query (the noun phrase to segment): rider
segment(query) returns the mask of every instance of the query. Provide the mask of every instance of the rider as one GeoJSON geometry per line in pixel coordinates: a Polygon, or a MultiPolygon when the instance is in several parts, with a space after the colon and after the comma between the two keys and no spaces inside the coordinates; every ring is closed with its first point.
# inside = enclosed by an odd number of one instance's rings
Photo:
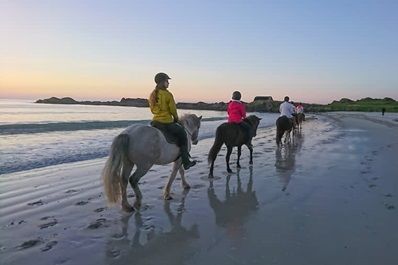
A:
{"type": "Polygon", "coordinates": [[[251,145],[250,140],[251,129],[249,125],[245,122],[243,122],[243,119],[246,118],[246,109],[244,104],[240,101],[241,97],[241,93],[238,91],[234,91],[232,95],[232,99],[228,104],[227,108],[228,118],[228,122],[231,123],[236,123],[240,125],[243,129],[246,135],[246,141],[248,145],[251,145]]]}
{"type": "Polygon", "coordinates": [[[295,109],[294,105],[292,105],[289,101],[289,97],[287,96],[285,96],[284,101],[280,106],[279,111],[280,109],[280,116],[285,116],[290,119],[294,127],[293,115],[295,114],[295,109]]]}
{"type": "Polygon", "coordinates": [[[302,104],[303,103],[298,103],[298,105],[296,107],[296,113],[304,113],[304,108],[302,104]]]}
{"type": "Polygon", "coordinates": [[[159,129],[168,131],[178,139],[177,145],[180,147],[182,162],[184,169],[186,170],[195,165],[197,161],[189,161],[190,156],[188,150],[187,135],[184,128],[178,123],[178,116],[175,102],[172,93],[166,89],[169,87],[169,79],[171,79],[167,74],[163,73],[156,74],[154,79],[156,84],[155,88],[150,95],[149,99],[149,103],[150,109],[153,115],[151,125],[159,129]]]}

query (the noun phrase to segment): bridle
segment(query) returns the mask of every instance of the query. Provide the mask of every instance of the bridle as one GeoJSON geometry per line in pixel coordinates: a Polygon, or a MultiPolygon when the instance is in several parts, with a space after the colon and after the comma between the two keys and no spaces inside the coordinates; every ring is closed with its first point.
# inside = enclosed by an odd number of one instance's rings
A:
{"type": "Polygon", "coordinates": [[[197,136],[196,139],[192,139],[193,135],[192,134],[188,129],[189,128],[186,128],[183,124],[182,126],[186,132],[190,137],[191,141],[194,142],[197,140],[197,136]]]}

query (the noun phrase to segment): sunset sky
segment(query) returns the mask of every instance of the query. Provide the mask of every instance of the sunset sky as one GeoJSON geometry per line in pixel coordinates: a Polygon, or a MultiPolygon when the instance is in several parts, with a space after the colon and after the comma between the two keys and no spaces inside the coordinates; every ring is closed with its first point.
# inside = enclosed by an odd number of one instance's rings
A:
{"type": "Polygon", "coordinates": [[[69,96],[79,100],[119,100],[123,97],[147,97],[154,86],[153,77],[157,72],[165,72],[171,76],[170,88],[177,101],[205,102],[228,101],[234,90],[241,90],[243,101],[251,101],[256,95],[271,96],[278,101],[288,94],[292,100],[313,103],[326,103],[345,97],[356,99],[369,96],[379,98],[387,97],[398,98],[398,0],[353,1],[264,1],[165,1],[35,0],[0,0],[0,98],[14,98],[35,99],[53,96],[62,97],[69,96]]]}

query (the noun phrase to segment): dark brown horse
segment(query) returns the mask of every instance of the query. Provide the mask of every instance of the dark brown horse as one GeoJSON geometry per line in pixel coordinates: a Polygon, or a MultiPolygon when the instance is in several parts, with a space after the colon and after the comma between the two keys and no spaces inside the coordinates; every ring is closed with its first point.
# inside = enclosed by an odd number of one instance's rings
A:
{"type": "Polygon", "coordinates": [[[276,142],[278,146],[281,144],[282,138],[286,132],[286,134],[285,142],[286,142],[288,138],[290,141],[290,134],[293,128],[293,124],[292,120],[285,116],[282,116],[278,118],[276,122],[276,129],[277,127],[276,134],[276,142]]]}
{"type": "Polygon", "coordinates": [[[245,145],[249,148],[250,152],[250,164],[253,164],[252,154],[253,150],[251,143],[252,138],[256,136],[257,128],[261,119],[255,115],[251,115],[246,118],[242,121],[247,123],[250,128],[249,142],[245,132],[241,125],[232,123],[224,123],[217,127],[215,141],[209,152],[208,157],[208,161],[211,165],[209,175],[211,179],[213,176],[214,163],[218,153],[224,143],[227,147],[226,163],[228,172],[232,174],[232,170],[230,169],[229,162],[233,147],[236,146],[238,147],[238,152],[237,167],[240,168],[241,145],[245,145]]]}

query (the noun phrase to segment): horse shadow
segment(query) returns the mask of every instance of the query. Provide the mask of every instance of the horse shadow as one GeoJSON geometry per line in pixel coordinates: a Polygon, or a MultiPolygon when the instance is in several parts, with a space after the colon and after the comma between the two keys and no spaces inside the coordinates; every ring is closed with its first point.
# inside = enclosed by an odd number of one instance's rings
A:
{"type": "Polygon", "coordinates": [[[183,215],[185,204],[185,197],[189,191],[184,191],[184,195],[181,200],[175,214],[171,207],[172,201],[164,201],[163,208],[168,220],[170,228],[166,233],[162,227],[159,232],[152,226],[145,224],[145,219],[140,212],[121,217],[121,234],[117,236],[121,238],[111,238],[107,245],[107,252],[106,256],[108,260],[107,264],[176,264],[185,264],[185,257],[189,256],[195,252],[195,248],[189,244],[200,237],[199,232],[198,225],[194,224],[189,227],[182,226],[183,215]],[[129,234],[133,234],[132,238],[129,234]],[[134,216],[133,220],[130,219],[134,216]]]}
{"type": "Polygon", "coordinates": [[[275,153],[275,172],[278,177],[283,185],[282,187],[282,191],[285,191],[296,169],[296,156],[300,151],[302,147],[304,141],[304,137],[303,132],[299,131],[294,135],[292,144],[288,145],[281,146],[277,146],[275,153]]]}
{"type": "Polygon", "coordinates": [[[246,186],[246,191],[242,187],[242,182],[240,176],[240,170],[237,171],[237,187],[231,191],[230,186],[230,181],[231,175],[227,176],[225,191],[225,200],[220,200],[216,194],[211,181],[208,190],[208,197],[210,206],[214,212],[215,216],[215,221],[217,225],[226,229],[228,235],[233,238],[239,240],[244,232],[243,225],[250,215],[258,209],[258,202],[255,190],[253,190],[253,170],[250,166],[250,172],[249,179],[246,186]]]}

